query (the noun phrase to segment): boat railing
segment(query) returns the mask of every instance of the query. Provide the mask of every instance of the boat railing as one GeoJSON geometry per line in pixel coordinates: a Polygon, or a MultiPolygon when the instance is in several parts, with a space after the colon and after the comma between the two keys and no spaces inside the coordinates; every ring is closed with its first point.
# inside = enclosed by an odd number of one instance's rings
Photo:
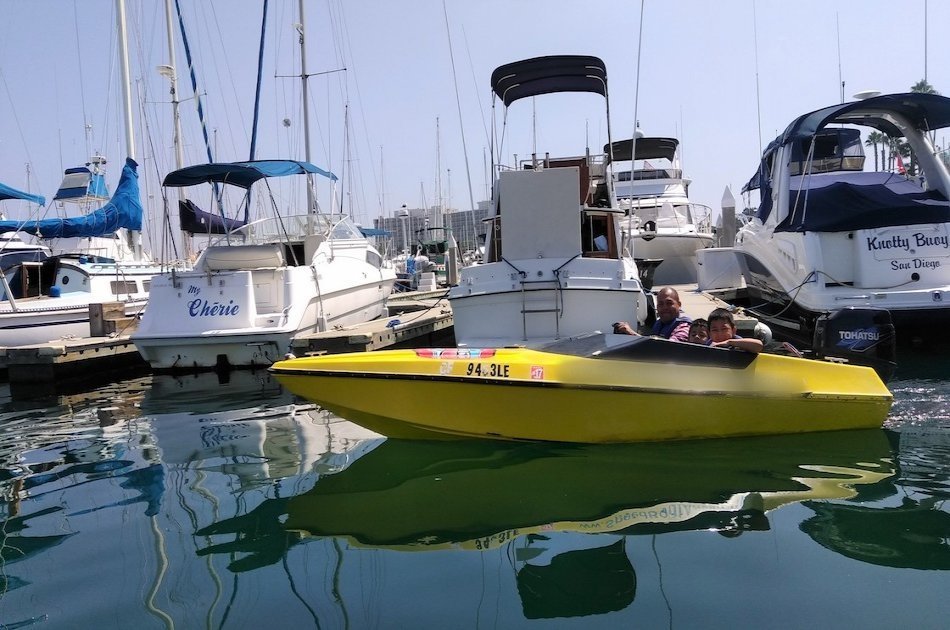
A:
{"type": "Polygon", "coordinates": [[[244,244],[262,244],[289,241],[300,241],[310,235],[327,235],[335,239],[362,239],[362,235],[345,214],[326,214],[320,213],[263,218],[246,224],[227,235],[218,238],[213,244],[233,243],[235,238],[244,244]]]}

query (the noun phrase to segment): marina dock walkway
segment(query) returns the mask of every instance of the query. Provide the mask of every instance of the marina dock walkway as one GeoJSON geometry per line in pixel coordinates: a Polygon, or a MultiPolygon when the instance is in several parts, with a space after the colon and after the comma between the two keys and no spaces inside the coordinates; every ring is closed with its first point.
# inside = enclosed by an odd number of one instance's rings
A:
{"type": "MultiPolygon", "coordinates": [[[[47,394],[59,381],[99,379],[136,370],[147,371],[148,367],[137,351],[128,334],[57,340],[43,344],[0,349],[0,370],[6,370],[13,398],[23,398],[47,394]]],[[[454,344],[452,310],[446,297],[447,289],[433,291],[398,293],[391,296],[387,304],[388,316],[370,322],[300,337],[292,341],[291,352],[297,356],[316,354],[368,351],[399,347],[450,346],[454,344]]],[[[677,285],[683,311],[692,318],[706,317],[714,308],[727,306],[722,301],[697,290],[696,285],[677,285]]],[[[745,336],[750,336],[758,321],[738,313],[736,319],[738,331],[745,336]]]]}

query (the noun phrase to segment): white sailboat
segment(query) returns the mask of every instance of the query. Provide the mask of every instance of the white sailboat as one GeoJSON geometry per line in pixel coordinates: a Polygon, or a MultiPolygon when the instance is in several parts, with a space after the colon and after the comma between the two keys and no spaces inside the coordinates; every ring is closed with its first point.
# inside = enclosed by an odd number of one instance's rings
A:
{"type": "MultiPolygon", "coordinates": [[[[126,316],[138,316],[147,301],[149,280],[162,269],[142,256],[140,235],[144,213],[140,201],[132,122],[124,0],[117,0],[119,54],[122,70],[127,158],[114,194],[105,205],[80,216],[26,221],[0,221],[0,233],[20,232],[52,243],[56,254],[43,260],[23,261],[15,271],[4,271],[0,291],[0,347],[31,345],[68,337],[89,336],[89,306],[97,303],[122,302],[126,316]]],[[[86,195],[93,180],[88,170],[89,177],[84,185],[67,178],[86,195]]]]}

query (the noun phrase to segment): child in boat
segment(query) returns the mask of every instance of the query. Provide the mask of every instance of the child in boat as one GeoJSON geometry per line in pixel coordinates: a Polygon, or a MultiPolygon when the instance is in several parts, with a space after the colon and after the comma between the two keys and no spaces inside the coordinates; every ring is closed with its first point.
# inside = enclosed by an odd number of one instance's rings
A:
{"type": "Polygon", "coordinates": [[[709,330],[708,321],[703,318],[699,318],[692,321],[689,328],[688,342],[695,344],[705,345],[709,335],[709,330]]]}
{"type": "Polygon", "coordinates": [[[709,335],[706,345],[731,349],[737,349],[755,353],[762,352],[763,344],[759,339],[751,338],[742,338],[736,334],[736,327],[733,315],[729,310],[722,308],[717,308],[708,315],[709,335]]]}

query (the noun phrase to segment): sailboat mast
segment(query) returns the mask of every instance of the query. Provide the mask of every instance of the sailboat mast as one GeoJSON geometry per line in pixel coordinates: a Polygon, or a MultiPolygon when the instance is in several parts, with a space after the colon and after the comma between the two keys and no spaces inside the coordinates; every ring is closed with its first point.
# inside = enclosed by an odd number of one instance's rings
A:
{"type": "MultiPolygon", "coordinates": [[[[176,169],[181,169],[184,165],[180,109],[180,102],[178,94],[177,69],[175,53],[174,22],[171,0],[165,0],[165,9],[167,44],[169,62],[167,68],[160,68],[160,73],[164,74],[170,81],[170,91],[173,119],[173,140],[176,169]]],[[[193,254],[192,237],[183,231],[181,231],[186,258],[190,260],[193,254]]],[[[179,202],[183,197],[184,193],[182,188],[177,188],[176,191],[179,202]]]]}
{"type": "MultiPolygon", "coordinates": [[[[305,158],[306,162],[311,163],[309,112],[308,78],[306,66],[305,30],[304,7],[304,0],[299,0],[299,13],[300,21],[298,28],[301,62],[301,74],[302,88],[305,158]]],[[[308,175],[307,182],[307,202],[308,214],[316,212],[316,205],[314,197],[312,179],[308,175]]]]}
{"type": "MultiPolygon", "coordinates": [[[[125,126],[126,136],[126,152],[127,158],[134,160],[136,155],[134,142],[131,95],[131,86],[128,53],[125,0],[116,0],[117,14],[118,40],[125,126]]],[[[133,258],[138,261],[142,259],[141,234],[137,231],[129,230],[129,239],[133,254],[133,258]]]]}
{"type": "Polygon", "coordinates": [[[118,40],[123,101],[123,108],[126,136],[126,156],[135,160],[135,148],[134,144],[132,110],[130,84],[130,74],[128,56],[128,48],[125,4],[125,0],[116,0],[117,4],[118,40]]]}

